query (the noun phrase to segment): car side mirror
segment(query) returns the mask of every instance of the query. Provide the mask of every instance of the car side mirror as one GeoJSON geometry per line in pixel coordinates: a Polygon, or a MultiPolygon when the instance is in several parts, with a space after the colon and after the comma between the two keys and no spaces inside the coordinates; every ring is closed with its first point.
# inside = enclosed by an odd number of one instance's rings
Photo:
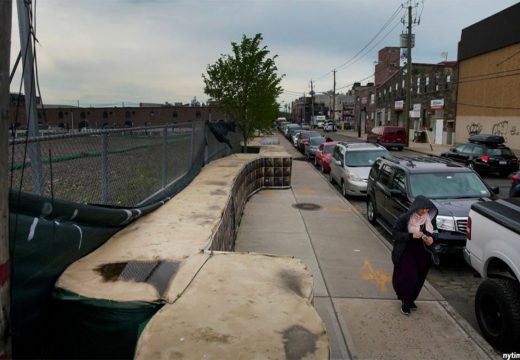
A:
{"type": "Polygon", "coordinates": [[[499,194],[500,190],[498,186],[496,187],[491,188],[491,191],[495,194],[499,194]]]}
{"type": "Polygon", "coordinates": [[[336,160],[335,163],[337,166],[342,166],[343,165],[341,161],[340,160],[336,160]]]}

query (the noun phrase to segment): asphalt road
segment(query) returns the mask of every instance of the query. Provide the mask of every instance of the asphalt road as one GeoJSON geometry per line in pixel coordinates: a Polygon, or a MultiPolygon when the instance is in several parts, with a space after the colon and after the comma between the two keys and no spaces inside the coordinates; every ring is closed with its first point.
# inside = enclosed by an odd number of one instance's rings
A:
{"type": "MultiPolygon", "coordinates": [[[[474,298],[478,287],[482,279],[475,275],[474,271],[464,261],[462,254],[451,254],[449,255],[441,255],[441,265],[437,267],[432,267],[428,276],[428,280],[443,296],[454,309],[476,330],[480,333],[474,310],[474,298]]],[[[501,178],[497,176],[491,175],[483,178],[492,187],[498,186],[500,190],[499,197],[507,197],[511,183],[510,179],[501,178]]],[[[366,216],[366,198],[361,198],[349,197],[348,199],[363,216],[366,216]]],[[[335,140],[344,141],[356,141],[358,140],[334,133],[325,134],[335,140]]],[[[391,243],[392,239],[388,232],[382,227],[378,225],[376,227],[384,238],[391,243]]],[[[398,154],[414,156],[418,154],[412,151],[404,150],[398,154]]],[[[328,181],[328,175],[323,179],[328,181]]],[[[336,185],[337,191],[341,189],[336,185]]]]}

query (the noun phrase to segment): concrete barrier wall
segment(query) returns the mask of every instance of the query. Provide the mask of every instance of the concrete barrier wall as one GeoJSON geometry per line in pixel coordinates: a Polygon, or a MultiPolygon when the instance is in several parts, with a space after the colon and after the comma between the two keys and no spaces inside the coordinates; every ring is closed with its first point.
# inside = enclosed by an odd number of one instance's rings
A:
{"type": "MultiPolygon", "coordinates": [[[[208,164],[188,187],[156,211],[140,218],[115,235],[99,249],[71,265],[62,275],[56,285],[57,289],[77,294],[79,298],[123,303],[134,302],[165,303],[165,304],[145,329],[146,340],[138,351],[142,359],[151,356],[167,357],[172,339],[162,333],[166,325],[177,329],[180,324],[178,318],[182,314],[182,323],[192,323],[193,331],[207,328],[206,319],[195,316],[208,302],[226,304],[231,301],[247,308],[249,303],[252,312],[242,311],[243,322],[258,322],[257,327],[265,330],[263,337],[279,336],[279,351],[285,351],[283,333],[293,326],[301,327],[311,332],[316,343],[310,347],[322,355],[328,354],[328,341],[323,323],[312,306],[312,275],[302,261],[286,258],[277,258],[256,254],[224,257],[228,266],[213,267],[212,263],[222,261],[223,252],[233,251],[238,227],[248,197],[263,188],[290,188],[292,158],[277,145],[262,146],[260,154],[235,154],[208,164]],[[285,287],[278,302],[256,308],[250,304],[256,301],[257,288],[263,288],[266,296],[285,287]],[[212,279],[228,279],[227,286],[208,289],[206,283],[212,279]],[[295,293],[285,279],[289,273],[302,290],[295,293]],[[289,323],[273,319],[282,313],[294,314],[289,323]],[[178,305],[179,299],[193,311],[177,311],[183,307],[178,305]],[[299,315],[294,313],[296,308],[308,309],[299,315]],[[262,276],[254,276],[260,265],[262,276]],[[236,273],[238,267],[245,271],[236,273]],[[152,353],[148,347],[154,344],[152,353]]],[[[228,336],[243,339],[247,333],[239,322],[230,328],[219,319],[214,319],[228,336]]],[[[204,343],[208,352],[212,351],[212,336],[203,341],[193,333],[194,348],[204,343]]],[[[220,349],[219,354],[227,353],[232,357],[237,348],[237,343],[233,342],[220,349]]],[[[268,343],[260,342],[250,350],[257,354],[266,354],[268,343]]],[[[223,304],[220,308],[233,313],[233,308],[223,304]]],[[[92,311],[96,311],[95,301],[91,301],[92,311]]],[[[183,353],[188,359],[191,354],[183,353]]]]}

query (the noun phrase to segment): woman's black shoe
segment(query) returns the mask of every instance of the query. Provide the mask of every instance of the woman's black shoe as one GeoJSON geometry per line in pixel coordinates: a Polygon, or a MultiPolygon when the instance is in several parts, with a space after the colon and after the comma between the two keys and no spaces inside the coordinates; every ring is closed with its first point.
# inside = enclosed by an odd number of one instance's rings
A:
{"type": "Polygon", "coordinates": [[[410,305],[407,304],[403,302],[401,308],[401,313],[405,315],[409,315],[410,313],[410,307],[411,309],[410,305]]]}

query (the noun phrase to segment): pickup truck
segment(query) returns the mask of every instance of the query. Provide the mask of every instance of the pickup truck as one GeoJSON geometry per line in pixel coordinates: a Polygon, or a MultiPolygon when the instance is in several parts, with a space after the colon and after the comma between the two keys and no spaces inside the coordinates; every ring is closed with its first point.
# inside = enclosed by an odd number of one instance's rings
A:
{"type": "Polygon", "coordinates": [[[486,202],[479,202],[472,205],[469,215],[467,231],[467,239],[464,257],[468,264],[485,279],[478,288],[475,299],[475,311],[477,320],[483,335],[489,343],[504,352],[514,351],[520,352],[520,206],[520,199],[515,198],[486,202]]]}

